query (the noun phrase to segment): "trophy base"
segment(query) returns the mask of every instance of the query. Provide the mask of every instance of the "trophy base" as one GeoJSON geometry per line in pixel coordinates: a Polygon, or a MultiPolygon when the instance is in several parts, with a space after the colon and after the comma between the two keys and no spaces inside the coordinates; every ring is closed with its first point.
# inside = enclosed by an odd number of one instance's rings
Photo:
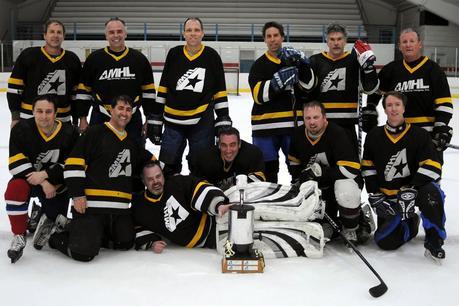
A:
{"type": "Polygon", "coordinates": [[[229,257],[225,255],[222,260],[222,273],[263,273],[265,265],[264,258],[262,254],[256,250],[255,251],[252,257],[252,254],[248,256],[231,256],[229,257]]]}

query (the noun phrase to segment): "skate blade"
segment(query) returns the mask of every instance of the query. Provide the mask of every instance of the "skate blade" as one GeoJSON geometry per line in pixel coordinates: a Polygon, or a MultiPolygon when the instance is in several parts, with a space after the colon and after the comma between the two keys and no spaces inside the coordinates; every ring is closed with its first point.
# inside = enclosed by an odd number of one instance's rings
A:
{"type": "Polygon", "coordinates": [[[19,260],[22,256],[23,252],[21,251],[19,252],[8,250],[7,254],[10,259],[11,259],[11,263],[13,264],[19,260]]]}
{"type": "Polygon", "coordinates": [[[424,253],[424,255],[427,259],[431,261],[435,264],[439,266],[441,266],[443,264],[444,258],[438,258],[432,255],[430,251],[426,249],[424,253]]]}

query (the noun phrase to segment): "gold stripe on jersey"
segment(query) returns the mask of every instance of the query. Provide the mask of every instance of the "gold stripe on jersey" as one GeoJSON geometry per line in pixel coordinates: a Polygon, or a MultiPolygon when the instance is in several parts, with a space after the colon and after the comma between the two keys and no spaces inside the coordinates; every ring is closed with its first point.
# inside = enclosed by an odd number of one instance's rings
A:
{"type": "Polygon", "coordinates": [[[189,53],[186,49],[186,45],[183,46],[183,51],[184,55],[188,58],[189,61],[193,61],[194,60],[200,56],[204,50],[205,46],[201,44],[199,51],[195,54],[194,55],[190,55],[189,53]]]}
{"type": "Polygon", "coordinates": [[[88,92],[88,93],[92,91],[92,88],[91,87],[86,85],[82,83],[79,83],[77,88],[78,90],[82,90],[88,92]]]}
{"type": "Polygon", "coordinates": [[[397,195],[397,194],[399,191],[399,189],[390,189],[382,188],[383,187],[379,188],[382,193],[389,196],[393,196],[397,195]]]}
{"type": "Polygon", "coordinates": [[[452,103],[452,98],[450,97],[444,97],[442,98],[438,98],[434,100],[435,104],[440,105],[438,104],[452,103]]]}
{"type": "Polygon", "coordinates": [[[281,64],[281,59],[280,59],[276,57],[271,56],[267,50],[265,53],[265,54],[268,59],[276,64],[281,64]]]}
{"type": "Polygon", "coordinates": [[[65,162],[66,165],[71,165],[82,166],[86,166],[85,159],[81,158],[67,158],[65,162]]]}
{"type": "Polygon", "coordinates": [[[149,83],[151,84],[146,84],[141,86],[141,88],[144,92],[146,90],[150,90],[155,89],[155,87],[153,83],[149,83]]]}
{"type": "Polygon", "coordinates": [[[301,164],[301,160],[296,157],[289,154],[288,155],[288,160],[289,160],[291,165],[299,165],[301,164]]]}
{"type": "Polygon", "coordinates": [[[354,102],[343,103],[339,102],[324,102],[322,103],[327,110],[335,108],[351,108],[356,109],[358,105],[358,103],[354,102]]]}
{"type": "Polygon", "coordinates": [[[340,166],[344,166],[353,168],[358,170],[359,168],[360,170],[360,164],[356,162],[354,162],[341,160],[337,162],[337,165],[340,166]]]}
{"type": "Polygon", "coordinates": [[[168,88],[164,86],[159,86],[157,90],[158,93],[168,93],[168,88]]]}
{"type": "Polygon", "coordinates": [[[122,59],[128,54],[129,50],[129,49],[127,46],[125,50],[121,55],[117,56],[109,52],[108,47],[106,47],[105,46],[104,51],[114,59],[117,61],[121,60],[122,59]]]}
{"type": "Polygon", "coordinates": [[[257,172],[250,173],[249,176],[252,175],[254,175],[258,177],[263,179],[263,181],[267,181],[266,180],[265,174],[261,171],[257,171],[257,172]]]}
{"type": "Polygon", "coordinates": [[[207,214],[203,213],[201,217],[198,229],[192,239],[186,246],[188,248],[193,248],[196,244],[201,238],[205,227],[207,218],[207,214]]]}
{"type": "Polygon", "coordinates": [[[384,132],[391,142],[395,144],[396,143],[401,139],[403,138],[403,137],[408,131],[411,127],[412,126],[408,123],[407,122],[405,130],[402,133],[395,137],[391,134],[384,128],[384,132]]]}
{"type": "Polygon", "coordinates": [[[368,167],[374,166],[374,164],[372,160],[363,160],[362,158],[361,165],[361,166],[368,167]]]}
{"type": "Polygon", "coordinates": [[[326,51],[323,51],[321,52],[323,56],[332,61],[337,61],[342,59],[350,55],[351,54],[347,51],[343,53],[345,54],[343,54],[337,58],[334,58],[329,55],[326,51]]]}
{"type": "Polygon", "coordinates": [[[435,117],[405,117],[405,121],[408,123],[415,123],[413,124],[420,123],[426,123],[435,122],[435,117]]]}
{"type": "Polygon", "coordinates": [[[23,153],[19,153],[11,157],[9,157],[9,164],[11,164],[20,160],[24,159],[28,159],[23,153]]]}
{"type": "Polygon", "coordinates": [[[163,194],[160,195],[157,199],[152,197],[150,197],[148,196],[146,190],[144,194],[145,199],[149,201],[150,202],[154,203],[158,203],[160,204],[159,202],[161,201],[163,194]]]}
{"type": "Polygon", "coordinates": [[[436,168],[440,170],[442,169],[442,167],[440,163],[432,160],[430,159],[429,159],[419,162],[419,166],[428,165],[436,168]]]}
{"type": "Polygon", "coordinates": [[[25,102],[21,102],[21,107],[22,109],[32,111],[32,104],[29,104],[25,102]]]}
{"type": "Polygon", "coordinates": [[[109,122],[104,122],[105,126],[109,128],[117,137],[120,141],[122,141],[127,137],[127,133],[126,131],[122,131],[122,132],[115,129],[109,122]]]}
{"type": "Polygon", "coordinates": [[[192,198],[192,202],[194,198],[198,192],[201,187],[205,185],[210,185],[209,183],[205,181],[202,181],[198,183],[193,192],[192,198]]]}
{"type": "Polygon", "coordinates": [[[424,58],[419,64],[412,68],[407,64],[405,60],[403,60],[403,64],[407,71],[412,74],[417,70],[423,66],[428,60],[428,58],[426,55],[424,58]]]}
{"type": "Polygon", "coordinates": [[[217,92],[213,97],[214,100],[224,97],[227,97],[227,91],[219,91],[221,92],[217,92]]]}
{"type": "Polygon", "coordinates": [[[85,195],[90,196],[112,197],[120,198],[130,200],[132,199],[132,194],[119,191],[112,190],[96,189],[85,189],[85,195]]]}
{"type": "Polygon", "coordinates": [[[8,84],[16,85],[20,86],[24,86],[24,80],[16,78],[14,78],[10,77],[8,80],[8,84]]]}
{"type": "Polygon", "coordinates": [[[260,82],[257,82],[255,86],[253,92],[253,96],[252,94],[255,103],[261,105],[263,104],[258,100],[259,91],[262,83],[262,81],[258,81],[260,82]]]}
{"type": "MultiPolygon", "coordinates": [[[[252,115],[251,118],[253,121],[257,121],[270,119],[281,118],[287,118],[291,119],[294,116],[293,111],[286,111],[282,112],[266,113],[265,114],[257,115],[252,115]]],[[[304,113],[300,110],[297,110],[296,113],[297,116],[302,116],[303,114],[304,113]]]]}
{"type": "Polygon", "coordinates": [[[58,134],[62,127],[62,122],[58,120],[57,120],[54,122],[58,124],[57,125],[53,133],[49,136],[48,136],[42,132],[42,131],[37,125],[37,130],[38,130],[41,137],[47,142],[51,141],[54,137],[58,134]]]}
{"type": "Polygon", "coordinates": [[[202,105],[195,109],[189,110],[180,110],[174,109],[166,105],[164,108],[164,112],[172,115],[181,116],[193,116],[201,113],[205,111],[207,108],[209,104],[204,104],[206,105],[202,105]]]}
{"type": "Polygon", "coordinates": [[[63,58],[65,54],[65,50],[63,50],[63,51],[59,56],[55,57],[53,57],[47,53],[44,47],[42,45],[41,50],[42,52],[45,56],[46,57],[53,63],[55,63],[62,59],[63,58]]]}

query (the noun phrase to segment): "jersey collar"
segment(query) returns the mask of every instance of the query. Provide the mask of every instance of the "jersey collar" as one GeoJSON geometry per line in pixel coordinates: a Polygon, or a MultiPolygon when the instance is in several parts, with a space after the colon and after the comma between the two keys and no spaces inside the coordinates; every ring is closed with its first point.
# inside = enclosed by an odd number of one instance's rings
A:
{"type": "Polygon", "coordinates": [[[183,52],[186,57],[187,57],[189,61],[193,61],[194,60],[200,56],[204,50],[205,46],[203,45],[201,45],[200,49],[196,54],[192,55],[191,56],[187,50],[186,51],[186,47],[184,44],[183,48],[183,52]]]}
{"type": "Polygon", "coordinates": [[[164,191],[161,195],[157,196],[153,194],[147,190],[144,193],[144,198],[149,202],[153,203],[157,203],[161,200],[164,193],[164,191]]]}
{"type": "Polygon", "coordinates": [[[386,135],[391,142],[395,144],[401,139],[404,137],[404,136],[408,131],[411,127],[411,124],[407,123],[406,122],[406,126],[404,131],[402,132],[397,136],[395,136],[387,131],[386,127],[384,127],[384,131],[386,135]]]}
{"type": "Polygon", "coordinates": [[[54,131],[49,137],[39,129],[37,125],[37,128],[39,132],[39,133],[43,139],[47,142],[51,141],[54,137],[58,134],[62,127],[62,122],[59,120],[55,120],[57,124],[56,127],[54,131]]]}
{"type": "Polygon", "coordinates": [[[65,50],[63,49],[61,54],[59,56],[55,57],[54,57],[47,53],[43,45],[41,48],[41,51],[45,56],[46,57],[53,63],[54,63],[60,60],[65,54],[65,50]]]}
{"type": "Polygon", "coordinates": [[[108,46],[104,48],[104,51],[114,59],[117,61],[118,61],[122,59],[128,54],[129,50],[129,49],[127,46],[126,48],[122,54],[118,56],[117,56],[113,54],[109,51],[108,46]]]}
{"type": "Polygon", "coordinates": [[[272,56],[272,54],[271,56],[267,50],[265,53],[265,55],[268,59],[269,60],[275,63],[276,64],[281,64],[281,60],[278,58],[272,56]]]}
{"type": "Polygon", "coordinates": [[[426,56],[424,56],[424,58],[419,64],[412,68],[411,68],[405,60],[403,60],[403,64],[405,68],[408,72],[412,74],[413,73],[425,64],[429,58],[426,56]]]}
{"type": "Polygon", "coordinates": [[[109,122],[105,122],[104,124],[108,129],[112,131],[119,140],[122,141],[127,137],[127,131],[124,131],[124,133],[121,133],[114,128],[109,122]]]}
{"type": "Polygon", "coordinates": [[[322,55],[328,59],[332,61],[337,61],[342,59],[348,56],[349,56],[350,53],[347,51],[344,52],[344,54],[337,58],[332,58],[326,51],[322,51],[322,55]]]}

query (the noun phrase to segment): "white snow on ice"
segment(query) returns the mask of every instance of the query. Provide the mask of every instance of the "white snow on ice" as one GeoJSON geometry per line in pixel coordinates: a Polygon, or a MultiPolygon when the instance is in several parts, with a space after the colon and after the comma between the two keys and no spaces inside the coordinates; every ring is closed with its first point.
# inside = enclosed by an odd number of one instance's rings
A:
{"type": "MultiPolygon", "coordinates": [[[[448,239],[445,245],[447,258],[442,266],[434,265],[423,256],[423,231],[412,241],[398,250],[390,252],[379,250],[373,242],[358,248],[390,287],[386,294],[377,299],[370,296],[367,289],[380,283],[356,255],[348,252],[339,242],[326,246],[323,259],[296,258],[267,260],[264,274],[221,274],[221,257],[213,250],[184,248],[169,246],[162,255],[144,251],[120,251],[104,250],[90,263],[77,262],[48,247],[38,251],[33,248],[30,235],[23,257],[15,264],[11,264],[6,254],[12,235],[4,206],[0,210],[0,305],[20,305],[168,305],[226,305],[230,306],[261,305],[404,305],[458,305],[456,291],[459,287],[459,209],[457,203],[459,195],[459,150],[448,149],[445,153],[445,167],[443,173],[442,186],[447,196],[446,205],[448,239]]],[[[7,106],[5,93],[0,93],[0,102],[4,105],[0,115],[0,184],[3,194],[10,175],[7,168],[10,115],[7,106]]],[[[240,96],[230,96],[230,110],[235,126],[241,130],[242,138],[251,142],[250,119],[251,99],[247,93],[240,96]]],[[[459,115],[457,109],[452,123],[456,132],[452,142],[459,145],[459,115]]],[[[286,169],[282,167],[280,177],[281,182],[288,183],[289,179],[286,169]]],[[[150,147],[155,152],[159,151],[157,147],[150,147]]]]}

